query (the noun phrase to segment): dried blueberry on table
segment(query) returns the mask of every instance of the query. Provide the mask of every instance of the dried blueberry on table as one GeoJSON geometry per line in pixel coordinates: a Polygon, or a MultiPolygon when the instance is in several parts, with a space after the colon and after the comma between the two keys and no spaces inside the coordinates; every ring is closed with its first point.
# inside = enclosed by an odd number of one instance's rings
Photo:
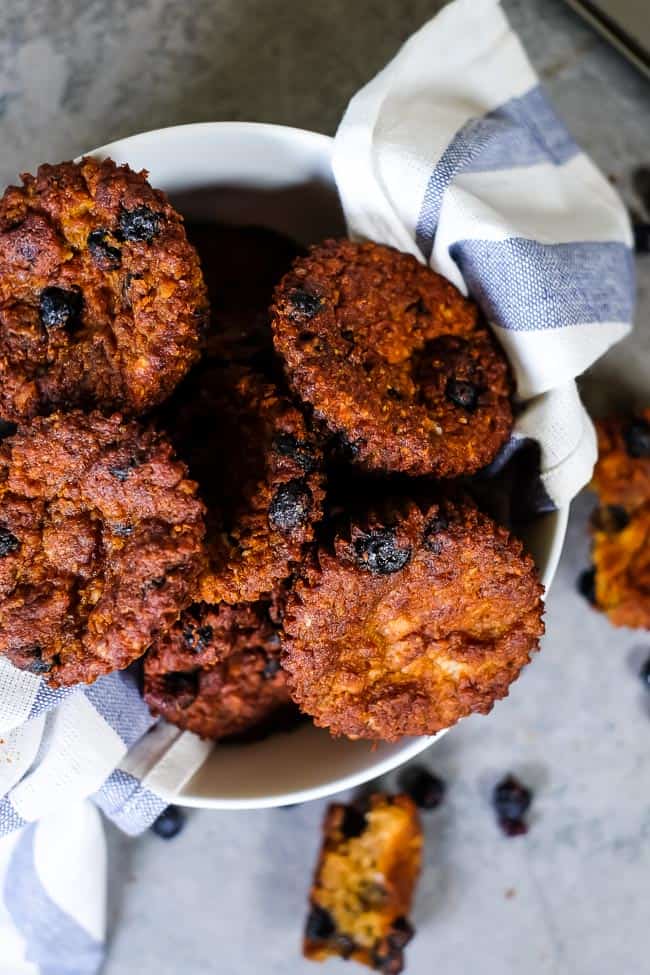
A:
{"type": "Polygon", "coordinates": [[[161,813],[151,826],[151,830],[158,836],[164,839],[171,839],[180,833],[184,826],[186,821],[185,813],[179,806],[170,805],[161,813]]]}
{"type": "Polygon", "coordinates": [[[311,318],[320,310],[322,303],[319,297],[303,289],[294,289],[289,296],[292,307],[294,313],[304,317],[311,318]]]}
{"type": "Polygon", "coordinates": [[[646,254],[650,253],[650,222],[647,221],[633,222],[634,247],[637,254],[646,254]]]}
{"type": "Polygon", "coordinates": [[[642,165],[636,168],[632,174],[632,183],[635,190],[640,197],[646,209],[650,211],[650,166],[642,165]]]}
{"type": "Polygon", "coordinates": [[[317,905],[312,905],[310,912],[307,918],[305,929],[305,937],[310,940],[324,940],[332,936],[336,929],[333,919],[327,910],[317,905]]]}
{"type": "Polygon", "coordinates": [[[20,546],[20,541],[11,531],[4,526],[0,526],[0,558],[8,556],[18,550],[20,546]]]}
{"type": "Polygon", "coordinates": [[[478,404],[479,391],[475,384],[452,377],[447,381],[445,392],[448,399],[457,406],[472,412],[478,404]]]}
{"type": "Polygon", "coordinates": [[[100,228],[91,232],[87,239],[87,245],[93,260],[98,267],[104,270],[114,270],[120,267],[121,263],[121,252],[119,248],[111,244],[108,230],[100,228]]]}
{"type": "Polygon", "coordinates": [[[578,578],[577,583],[577,587],[578,591],[592,606],[596,606],[596,571],[594,566],[583,571],[578,578]]]}
{"type": "Polygon", "coordinates": [[[312,503],[312,494],[306,483],[300,479],[293,479],[279,487],[272,498],[269,508],[269,520],[272,526],[283,531],[294,529],[304,524],[307,519],[312,503]]]}
{"type": "Polygon", "coordinates": [[[635,459],[650,458],[650,424],[643,419],[637,419],[627,426],[623,433],[627,451],[630,456],[635,459]]]}
{"type": "Polygon", "coordinates": [[[532,792],[512,775],[508,775],[495,786],[493,794],[493,803],[499,824],[503,832],[509,836],[521,835],[527,832],[528,828],[524,818],[532,802],[532,792]]]}
{"type": "Polygon", "coordinates": [[[400,788],[409,795],[420,808],[430,810],[437,808],[444,798],[446,787],[442,779],[422,766],[414,766],[405,770],[399,777],[400,788]]]}
{"type": "Polygon", "coordinates": [[[645,661],[642,666],[639,672],[639,676],[645,687],[650,691],[650,655],[645,661]]]}
{"type": "Polygon", "coordinates": [[[49,330],[64,328],[73,329],[79,326],[81,319],[81,314],[83,303],[81,291],[77,289],[69,290],[53,286],[44,289],[40,294],[39,307],[40,320],[43,326],[49,330]]]}
{"type": "Polygon", "coordinates": [[[354,545],[356,560],[359,567],[375,574],[390,574],[401,570],[408,564],[411,558],[411,550],[410,546],[399,547],[395,532],[389,529],[377,529],[363,535],[355,540],[354,545]]]}
{"type": "Polygon", "coordinates": [[[123,239],[133,242],[150,242],[160,232],[161,216],[145,205],[141,205],[131,210],[122,209],[119,220],[119,229],[123,239]]]}

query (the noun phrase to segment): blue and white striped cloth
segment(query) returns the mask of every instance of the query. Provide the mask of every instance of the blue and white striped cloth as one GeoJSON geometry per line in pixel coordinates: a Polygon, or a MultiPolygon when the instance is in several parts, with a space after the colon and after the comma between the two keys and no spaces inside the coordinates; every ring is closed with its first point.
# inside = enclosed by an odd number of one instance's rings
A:
{"type": "MultiPolygon", "coordinates": [[[[533,437],[541,443],[544,487],[557,506],[566,504],[589,478],[595,457],[594,432],[577,394],[574,378],[630,328],[634,295],[630,229],[623,206],[608,182],[579,150],[549,104],[524,53],[495,0],[456,0],[408,41],[392,62],[352,100],[335,139],[334,168],[351,235],[387,242],[427,262],[480,302],[511,360],[524,406],[513,439],[533,437]]],[[[95,972],[102,961],[105,932],[105,850],[98,807],[126,833],[136,834],[147,827],[203,761],[209,747],[192,736],[152,722],[130,673],[113,674],[86,688],[53,692],[39,678],[18,671],[0,658],[0,923],[0,975],[82,975],[95,972]]]]}
{"type": "Polygon", "coordinates": [[[626,212],[615,190],[579,148],[555,112],[497,0],[456,0],[410,38],[389,64],[351,100],[335,140],[334,169],[350,235],[390,244],[426,262],[479,302],[511,362],[524,409],[518,417],[509,454],[519,440],[534,437],[541,445],[542,480],[547,494],[558,508],[567,505],[590,478],[597,452],[594,430],[578,396],[574,379],[631,328],[635,293],[631,230],[626,212]]]}
{"type": "Polygon", "coordinates": [[[0,975],[84,975],[96,972],[103,960],[106,925],[106,851],[99,809],[124,831],[135,836],[149,826],[207,756],[209,744],[162,723],[155,724],[139,693],[135,676],[129,672],[114,673],[87,687],[51,691],[42,679],[18,670],[0,657],[0,975]]]}

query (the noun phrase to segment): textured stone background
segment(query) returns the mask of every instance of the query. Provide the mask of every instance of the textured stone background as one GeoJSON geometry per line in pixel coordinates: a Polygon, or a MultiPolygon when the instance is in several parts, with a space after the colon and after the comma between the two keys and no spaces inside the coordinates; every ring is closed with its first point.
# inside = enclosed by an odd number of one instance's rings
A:
{"type": "MultiPolygon", "coordinates": [[[[634,672],[650,645],[645,635],[613,630],[574,593],[574,578],[588,559],[584,526],[592,501],[586,495],[576,502],[566,551],[548,603],[548,631],[543,652],[489,719],[470,719],[451,733],[424,758],[449,781],[449,802],[427,818],[427,862],[414,916],[420,933],[409,949],[409,972],[496,975],[641,975],[648,971],[648,879],[650,868],[650,710],[634,672]],[[487,805],[491,785],[506,768],[518,772],[537,789],[531,833],[524,839],[502,840],[487,805]]],[[[142,129],[195,120],[238,119],[278,122],[333,132],[349,98],[440,5],[432,0],[103,0],[10,0],[0,5],[0,184],[44,160],[55,161],[142,129]]],[[[319,971],[298,957],[299,933],[323,803],[291,809],[240,814],[192,813],[186,831],[169,845],[150,834],[134,843],[112,833],[111,949],[105,975],[204,975],[294,975],[319,971]]],[[[503,0],[543,80],[577,138],[633,203],[628,174],[640,162],[650,163],[650,86],[557,0],[503,0]]],[[[583,384],[588,401],[597,408],[650,399],[650,259],[638,260],[640,295],[637,333],[603,359],[583,384]]],[[[352,972],[334,961],[323,972],[352,972]]]]}

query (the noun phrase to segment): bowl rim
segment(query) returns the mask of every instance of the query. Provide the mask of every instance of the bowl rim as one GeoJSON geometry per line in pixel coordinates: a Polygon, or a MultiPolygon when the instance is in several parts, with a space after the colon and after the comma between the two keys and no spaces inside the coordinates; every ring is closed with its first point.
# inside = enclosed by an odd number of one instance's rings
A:
{"type": "MultiPolygon", "coordinates": [[[[328,797],[363,784],[394,770],[429,748],[452,729],[448,727],[435,735],[407,739],[386,757],[374,763],[370,760],[364,768],[316,786],[259,797],[232,798],[209,796],[192,791],[192,775],[176,793],[160,794],[174,803],[188,807],[226,810],[250,810],[298,804],[328,797]]],[[[330,157],[334,138],[328,135],[299,127],[264,122],[244,121],[204,121],[162,127],[131,134],[89,151],[83,155],[102,157],[109,156],[118,146],[122,154],[128,152],[129,145],[140,145],[175,136],[183,138],[202,137],[209,133],[239,134],[265,133],[312,144],[330,157]]],[[[541,516],[555,522],[549,528],[549,541],[544,567],[540,574],[545,598],[555,575],[565,540],[570,506],[566,505],[549,514],[541,516]]]]}

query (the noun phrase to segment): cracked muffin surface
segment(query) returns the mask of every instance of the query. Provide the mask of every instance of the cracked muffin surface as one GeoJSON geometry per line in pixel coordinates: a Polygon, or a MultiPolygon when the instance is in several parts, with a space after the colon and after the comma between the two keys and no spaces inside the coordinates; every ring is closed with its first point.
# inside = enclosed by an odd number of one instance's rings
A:
{"type": "Polygon", "coordinates": [[[203,563],[204,510],[184,465],[175,459],[170,443],[152,428],[95,413],[88,415],[77,412],[36,418],[0,445],[0,650],[14,665],[46,677],[51,686],[91,683],[101,675],[124,668],[141,656],[159,632],[172,625],[192,598],[203,563]]]}
{"type": "Polygon", "coordinates": [[[139,414],[165,399],[197,358],[201,333],[207,318],[207,295],[197,254],[187,239],[182,221],[163,193],[150,187],[145,173],[88,157],[80,161],[40,166],[36,176],[24,174],[22,187],[8,187],[0,201],[0,418],[17,423],[36,415],[76,405],[139,414]]]}
{"type": "Polygon", "coordinates": [[[475,712],[488,713],[495,700],[504,696],[537,646],[543,631],[542,589],[531,557],[523,553],[522,544],[468,502],[444,501],[428,504],[408,502],[355,521],[336,533],[331,545],[322,546],[289,592],[283,624],[283,659],[293,699],[314,721],[336,735],[392,741],[406,735],[430,735],[475,712]]]}

